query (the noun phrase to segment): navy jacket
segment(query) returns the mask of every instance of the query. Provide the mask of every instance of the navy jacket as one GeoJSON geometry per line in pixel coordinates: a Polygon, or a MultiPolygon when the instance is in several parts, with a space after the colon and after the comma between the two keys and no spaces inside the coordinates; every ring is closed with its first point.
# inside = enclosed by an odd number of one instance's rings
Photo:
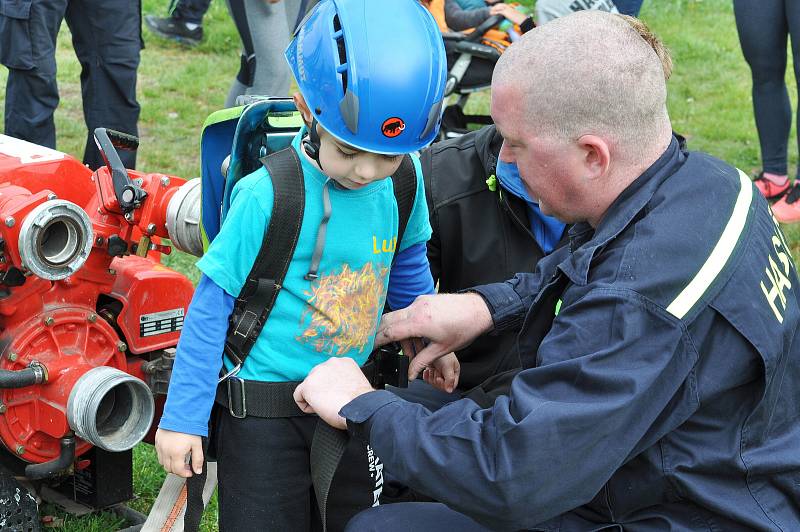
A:
{"type": "Polygon", "coordinates": [[[508,392],[485,410],[467,398],[432,413],[382,390],[363,395],[341,409],[353,434],[367,439],[396,478],[494,529],[590,530],[607,525],[620,530],[799,530],[800,520],[800,354],[797,274],[788,247],[767,205],[743,173],[705,154],[681,152],[674,140],[662,157],[619,196],[595,231],[584,223],[571,228],[571,246],[541,260],[534,274],[519,274],[511,281],[477,288],[489,304],[497,331],[520,327],[519,346],[523,367],[508,392]]]}

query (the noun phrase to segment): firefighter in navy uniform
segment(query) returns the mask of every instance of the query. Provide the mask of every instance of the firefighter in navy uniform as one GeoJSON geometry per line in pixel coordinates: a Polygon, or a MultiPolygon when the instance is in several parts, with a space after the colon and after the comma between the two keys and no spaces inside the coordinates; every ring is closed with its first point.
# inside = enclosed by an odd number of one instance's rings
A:
{"type": "Polygon", "coordinates": [[[542,259],[533,274],[519,274],[508,282],[476,287],[471,293],[423,296],[405,310],[385,315],[377,336],[382,341],[424,336],[430,343],[411,361],[412,372],[485,332],[517,329],[523,367],[507,394],[486,406],[464,398],[433,412],[384,391],[373,391],[346,361],[329,361],[315,368],[294,393],[299,406],[369,442],[397,479],[445,504],[405,503],[370,509],[352,520],[347,530],[669,530],[800,530],[800,283],[786,242],[765,201],[742,172],[710,156],[682,151],[670,132],[665,85],[651,48],[615,15],[588,11],[562,18],[531,31],[504,54],[493,75],[492,114],[504,140],[501,159],[516,162],[532,196],[538,197],[543,211],[573,224],[569,245],[542,259]],[[587,55],[587,41],[603,53],[587,55]],[[526,73],[539,72],[534,83],[526,73]]]}
{"type": "MultiPolygon", "coordinates": [[[[56,134],[53,114],[60,100],[56,80],[56,49],[57,37],[62,21],[66,20],[72,34],[73,47],[81,65],[81,81],[84,116],[88,131],[83,161],[93,170],[105,164],[92,138],[94,128],[105,127],[138,136],[137,125],[140,107],[136,99],[136,81],[141,47],[141,5],[139,0],[0,0],[0,62],[8,68],[5,102],[5,134],[52,148],[56,148],[56,134]]],[[[118,154],[127,168],[135,168],[136,151],[122,151],[118,154]]]]}

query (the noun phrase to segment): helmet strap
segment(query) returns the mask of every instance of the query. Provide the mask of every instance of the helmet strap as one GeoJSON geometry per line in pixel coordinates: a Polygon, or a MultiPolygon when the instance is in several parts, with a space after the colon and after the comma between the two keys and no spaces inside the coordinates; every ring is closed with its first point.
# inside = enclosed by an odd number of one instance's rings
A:
{"type": "Polygon", "coordinates": [[[316,162],[320,169],[322,169],[322,165],[320,161],[320,149],[321,145],[320,138],[317,131],[317,127],[318,123],[315,117],[314,117],[307,136],[302,141],[302,145],[305,152],[308,156],[316,162]]]}

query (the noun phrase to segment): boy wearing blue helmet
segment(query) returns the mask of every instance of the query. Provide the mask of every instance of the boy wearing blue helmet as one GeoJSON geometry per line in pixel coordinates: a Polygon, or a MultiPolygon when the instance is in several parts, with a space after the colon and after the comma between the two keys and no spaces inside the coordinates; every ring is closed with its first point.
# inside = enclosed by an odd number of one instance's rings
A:
{"type": "MultiPolygon", "coordinates": [[[[431,233],[419,160],[412,156],[417,192],[405,229],[401,229],[392,178],[406,155],[431,143],[438,131],[446,73],[446,59],[440,34],[432,17],[416,0],[324,0],[302,22],[285,54],[301,91],[293,98],[307,125],[292,142],[304,181],[304,209],[297,243],[272,311],[243,365],[239,369],[226,356],[222,361],[229,317],[261,247],[274,206],[273,184],[265,167],[242,179],[234,188],[227,217],[205,256],[197,263],[203,274],[191,304],[178,349],[166,405],[155,440],[160,464],[169,472],[186,477],[203,470],[202,436],[206,436],[215,396],[219,372],[233,373],[243,389],[263,389],[277,383],[292,406],[291,384],[302,380],[315,365],[332,357],[351,357],[361,366],[371,352],[375,332],[385,301],[393,308],[405,307],[419,295],[434,291],[424,246],[431,233]]],[[[214,409],[212,442],[218,462],[220,530],[307,530],[320,527],[320,515],[316,514],[309,459],[318,419],[306,416],[264,417],[249,414],[263,397],[247,396],[247,412],[235,412],[226,406],[214,409]]],[[[350,441],[333,481],[325,513],[328,529],[340,529],[359,510],[376,504],[382,483],[380,460],[361,442],[350,441]]],[[[453,355],[427,374],[436,383],[452,391],[457,381],[457,362],[453,355]]],[[[224,381],[220,393],[232,393],[224,381]]]]}

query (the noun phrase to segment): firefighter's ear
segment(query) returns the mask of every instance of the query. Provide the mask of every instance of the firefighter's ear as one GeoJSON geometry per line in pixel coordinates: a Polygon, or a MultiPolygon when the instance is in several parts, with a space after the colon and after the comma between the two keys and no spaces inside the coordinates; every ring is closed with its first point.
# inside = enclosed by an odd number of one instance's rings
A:
{"type": "Polygon", "coordinates": [[[308,106],[304,98],[301,93],[297,92],[293,94],[293,100],[305,123],[307,127],[310,127],[312,122],[313,117],[311,111],[308,106]]]}
{"type": "Polygon", "coordinates": [[[601,178],[607,175],[609,169],[611,157],[608,142],[600,136],[587,134],[580,137],[577,142],[581,156],[582,171],[588,178],[594,180],[601,178]]]}

